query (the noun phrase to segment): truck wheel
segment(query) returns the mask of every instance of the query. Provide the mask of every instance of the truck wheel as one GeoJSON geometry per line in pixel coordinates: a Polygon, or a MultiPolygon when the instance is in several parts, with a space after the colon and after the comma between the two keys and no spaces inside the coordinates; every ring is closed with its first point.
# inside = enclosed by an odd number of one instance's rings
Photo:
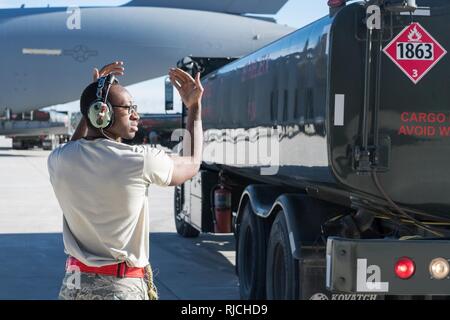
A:
{"type": "Polygon", "coordinates": [[[198,237],[200,232],[184,221],[181,215],[183,209],[184,199],[184,185],[175,187],[174,196],[174,217],[177,233],[183,237],[188,238],[198,237]]]}
{"type": "Polygon", "coordinates": [[[23,141],[19,140],[13,139],[12,145],[12,149],[15,150],[22,150],[27,149],[25,143],[23,141]]]}
{"type": "Polygon", "coordinates": [[[239,286],[241,299],[252,300],[265,299],[265,272],[266,250],[266,241],[264,225],[260,219],[254,214],[250,203],[247,203],[242,213],[243,217],[239,230],[239,238],[237,254],[237,268],[239,279],[239,286]]]}
{"type": "Polygon", "coordinates": [[[292,256],[286,220],[283,211],[279,211],[272,226],[268,244],[267,257],[266,289],[267,299],[272,300],[292,300],[299,299],[299,262],[292,256]]]}

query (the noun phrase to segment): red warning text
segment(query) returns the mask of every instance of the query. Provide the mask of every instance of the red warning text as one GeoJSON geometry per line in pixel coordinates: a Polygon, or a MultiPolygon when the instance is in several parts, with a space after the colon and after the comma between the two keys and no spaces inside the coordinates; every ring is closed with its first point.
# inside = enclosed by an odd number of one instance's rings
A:
{"type": "Polygon", "coordinates": [[[450,117],[448,114],[439,112],[402,112],[400,115],[401,124],[397,134],[407,136],[430,137],[450,137],[450,117]]]}

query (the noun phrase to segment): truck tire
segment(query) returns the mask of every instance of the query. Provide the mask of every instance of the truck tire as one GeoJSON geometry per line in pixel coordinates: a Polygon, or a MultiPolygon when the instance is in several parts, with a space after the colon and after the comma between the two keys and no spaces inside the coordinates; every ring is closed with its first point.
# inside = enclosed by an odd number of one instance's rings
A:
{"type": "Polygon", "coordinates": [[[248,300],[258,300],[265,299],[265,272],[266,250],[266,239],[263,221],[254,213],[250,203],[247,203],[244,208],[242,221],[239,228],[239,237],[237,255],[237,268],[240,286],[239,286],[241,299],[248,300]]]}
{"type": "Polygon", "coordinates": [[[184,202],[184,185],[176,186],[174,192],[174,217],[177,233],[183,237],[187,238],[191,238],[198,237],[200,232],[184,221],[184,219],[179,215],[182,211],[184,202]]]}
{"type": "Polygon", "coordinates": [[[296,300],[300,298],[299,281],[299,261],[292,256],[286,219],[282,210],[281,209],[278,213],[272,226],[269,238],[267,251],[266,294],[268,300],[296,300]]]}

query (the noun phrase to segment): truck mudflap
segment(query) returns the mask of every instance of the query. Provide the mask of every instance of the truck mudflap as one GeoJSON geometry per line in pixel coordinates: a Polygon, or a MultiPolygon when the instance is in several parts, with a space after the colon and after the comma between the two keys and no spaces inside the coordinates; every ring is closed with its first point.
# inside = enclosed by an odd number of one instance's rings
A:
{"type": "Polygon", "coordinates": [[[330,237],[327,242],[326,259],[326,288],[332,292],[353,293],[368,293],[382,295],[450,295],[449,263],[450,259],[450,240],[446,239],[402,240],[391,239],[359,240],[330,237]]]}

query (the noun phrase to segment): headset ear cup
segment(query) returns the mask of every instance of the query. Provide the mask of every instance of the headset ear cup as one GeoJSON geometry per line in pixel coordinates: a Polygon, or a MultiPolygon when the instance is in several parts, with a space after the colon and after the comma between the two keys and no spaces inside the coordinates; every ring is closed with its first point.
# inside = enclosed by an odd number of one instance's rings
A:
{"type": "Polygon", "coordinates": [[[88,113],[87,112],[88,119],[90,123],[93,127],[98,128],[98,124],[97,120],[101,111],[101,102],[96,101],[89,106],[88,113]]]}
{"type": "Polygon", "coordinates": [[[89,108],[88,113],[88,118],[91,124],[96,128],[103,129],[108,128],[111,124],[111,118],[113,115],[111,106],[100,101],[99,101],[92,103],[89,108]]]}

